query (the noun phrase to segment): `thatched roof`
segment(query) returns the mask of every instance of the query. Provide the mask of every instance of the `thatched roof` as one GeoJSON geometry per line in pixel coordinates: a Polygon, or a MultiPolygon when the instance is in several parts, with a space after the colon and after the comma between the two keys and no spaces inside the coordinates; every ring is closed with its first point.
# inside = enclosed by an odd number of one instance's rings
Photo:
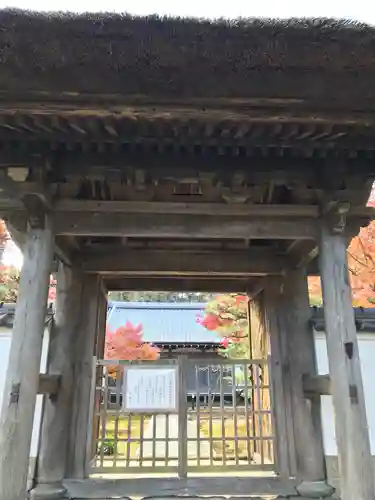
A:
{"type": "Polygon", "coordinates": [[[136,95],[160,98],[216,97],[233,98],[302,98],[330,103],[332,99],[343,100],[346,106],[357,106],[360,102],[375,99],[375,29],[362,24],[327,20],[249,20],[209,22],[189,19],[143,18],[124,15],[90,14],[81,15],[61,14],[40,14],[3,9],[0,13],[0,91],[22,92],[26,91],[75,92],[136,95]]]}

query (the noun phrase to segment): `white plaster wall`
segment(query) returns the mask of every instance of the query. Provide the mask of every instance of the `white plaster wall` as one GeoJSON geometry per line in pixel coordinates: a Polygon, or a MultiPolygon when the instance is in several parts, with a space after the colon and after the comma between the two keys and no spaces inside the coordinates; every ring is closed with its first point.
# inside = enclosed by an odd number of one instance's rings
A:
{"type": "MultiPolygon", "coordinates": [[[[5,381],[6,372],[7,368],[11,342],[11,330],[2,328],[0,330],[0,409],[2,403],[5,381]]],[[[33,433],[30,453],[30,457],[37,457],[37,452],[42,404],[42,396],[37,396],[36,408],[35,412],[33,433]]],[[[44,373],[46,368],[46,363],[48,348],[49,334],[47,329],[44,336],[41,364],[41,373],[44,373]]]]}
{"type": "MultiPolygon", "coordinates": [[[[362,374],[364,386],[366,402],[366,410],[370,436],[372,454],[375,455],[375,401],[373,388],[375,380],[375,334],[368,334],[364,333],[358,335],[362,374]]],[[[337,448],[334,425],[334,411],[331,396],[322,396],[322,406],[323,428],[325,449],[326,455],[333,456],[337,456],[337,448]]],[[[320,374],[329,374],[326,342],[325,335],[320,333],[316,335],[316,343],[318,367],[320,374]]]]}

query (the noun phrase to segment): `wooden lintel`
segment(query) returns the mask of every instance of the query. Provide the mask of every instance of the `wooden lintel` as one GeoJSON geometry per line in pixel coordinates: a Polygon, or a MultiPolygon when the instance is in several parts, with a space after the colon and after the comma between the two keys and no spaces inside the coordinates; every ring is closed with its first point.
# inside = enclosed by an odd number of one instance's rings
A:
{"type": "Polygon", "coordinates": [[[186,214],[227,216],[280,217],[310,217],[314,218],[319,216],[319,207],[312,205],[264,205],[240,203],[198,203],[164,202],[112,201],[78,200],[63,199],[55,203],[55,210],[58,212],[87,212],[97,214],[115,213],[132,214],[186,214]]]}
{"type": "Polygon", "coordinates": [[[51,396],[55,396],[58,394],[61,382],[61,376],[53,374],[40,374],[39,379],[38,394],[48,395],[51,396]]]}
{"type": "Polygon", "coordinates": [[[147,250],[123,250],[119,252],[86,252],[82,254],[82,269],[87,273],[114,275],[140,276],[144,275],[155,276],[225,276],[229,277],[240,276],[259,276],[281,274],[286,265],[285,259],[273,251],[245,251],[237,252],[233,251],[209,252],[190,252],[147,250]]]}
{"type": "Polygon", "coordinates": [[[149,213],[145,214],[106,213],[68,212],[54,212],[53,216],[56,235],[99,236],[126,237],[193,238],[220,239],[316,239],[318,235],[318,220],[312,217],[280,217],[275,215],[267,217],[251,216],[225,216],[190,214],[153,214],[149,213]]]}
{"type": "Polygon", "coordinates": [[[153,276],[143,277],[136,277],[110,276],[105,279],[105,286],[111,291],[163,291],[221,293],[246,293],[249,288],[249,282],[251,278],[241,279],[222,278],[196,277],[157,277],[153,276]]]}

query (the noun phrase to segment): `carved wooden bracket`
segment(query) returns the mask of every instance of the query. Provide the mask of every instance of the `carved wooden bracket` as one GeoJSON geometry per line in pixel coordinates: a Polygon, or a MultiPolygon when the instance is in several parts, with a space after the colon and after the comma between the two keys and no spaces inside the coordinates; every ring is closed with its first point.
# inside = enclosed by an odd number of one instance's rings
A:
{"type": "Polygon", "coordinates": [[[334,234],[342,234],[346,231],[347,225],[347,215],[350,210],[351,206],[349,202],[345,201],[335,201],[327,204],[323,211],[323,215],[326,220],[327,221],[331,231],[334,234]]]}

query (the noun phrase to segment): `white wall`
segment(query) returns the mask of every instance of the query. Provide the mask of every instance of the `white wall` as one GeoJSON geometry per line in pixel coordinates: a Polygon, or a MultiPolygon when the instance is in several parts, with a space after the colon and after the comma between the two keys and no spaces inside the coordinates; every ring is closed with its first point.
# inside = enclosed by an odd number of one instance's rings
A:
{"type": "MultiPolygon", "coordinates": [[[[6,372],[7,368],[11,341],[11,331],[2,328],[0,331],[0,409],[2,403],[6,372]]],[[[42,404],[42,395],[36,397],[37,398],[34,422],[34,427],[31,446],[30,455],[32,457],[36,457],[38,444],[41,414],[42,404]]],[[[46,368],[46,360],[47,356],[49,335],[47,329],[44,336],[41,364],[41,373],[44,373],[46,368]]]]}
{"type": "MultiPolygon", "coordinates": [[[[358,335],[362,374],[365,392],[367,419],[369,427],[372,454],[375,455],[375,402],[373,386],[375,382],[375,334],[368,334],[364,333],[358,335]]],[[[337,455],[337,448],[334,425],[334,411],[331,396],[322,396],[322,405],[323,427],[325,449],[327,455],[337,455]]],[[[317,336],[316,346],[317,352],[318,368],[320,374],[329,374],[326,344],[325,335],[319,333],[317,336]]]]}

